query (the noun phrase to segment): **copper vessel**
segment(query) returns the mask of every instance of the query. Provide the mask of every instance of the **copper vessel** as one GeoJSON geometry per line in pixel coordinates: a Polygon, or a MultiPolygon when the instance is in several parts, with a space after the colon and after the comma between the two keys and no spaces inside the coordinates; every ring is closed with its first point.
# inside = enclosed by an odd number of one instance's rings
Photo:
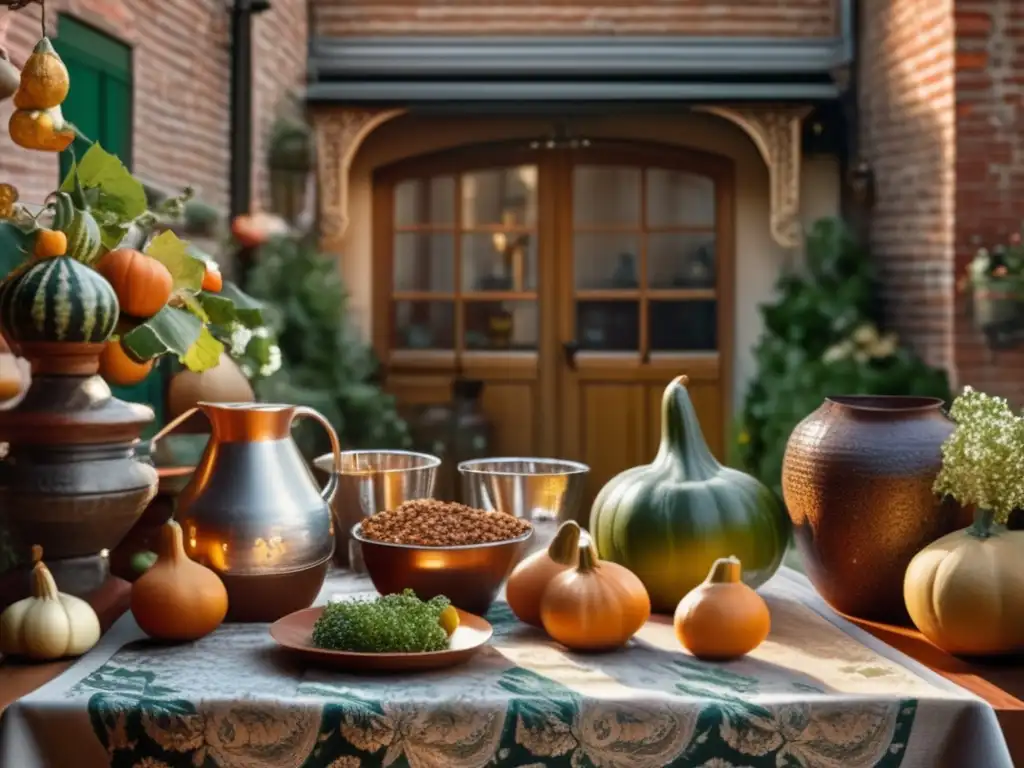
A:
{"type": "MultiPolygon", "coordinates": [[[[313,409],[294,405],[247,403],[198,403],[198,407],[212,423],[211,437],[190,481],[178,497],[175,517],[182,527],[188,556],[218,572],[227,588],[229,599],[228,621],[269,622],[311,605],[322,587],[334,548],[330,503],[336,491],[342,461],[338,437],[326,419],[313,409]],[[314,418],[329,432],[335,464],[324,487],[320,489],[290,434],[293,420],[304,417],[314,418]]],[[[189,410],[168,424],[153,440],[160,439],[194,414],[189,410]]]]}
{"type": "Polygon", "coordinates": [[[782,472],[783,493],[807,575],[826,601],[837,611],[860,618],[903,623],[908,619],[903,601],[903,578],[910,560],[923,546],[966,524],[963,510],[950,500],[941,500],[931,489],[941,465],[941,445],[954,428],[942,410],[943,402],[937,398],[904,396],[831,396],[793,430],[787,445],[782,472]]]}

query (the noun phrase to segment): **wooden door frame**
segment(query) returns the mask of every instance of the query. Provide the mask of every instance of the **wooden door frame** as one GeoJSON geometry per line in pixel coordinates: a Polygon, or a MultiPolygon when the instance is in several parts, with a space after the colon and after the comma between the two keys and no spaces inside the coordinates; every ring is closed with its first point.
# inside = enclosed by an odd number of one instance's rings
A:
{"type": "MultiPolygon", "coordinates": [[[[680,170],[712,178],[715,186],[715,239],[717,353],[660,353],[646,363],[618,364],[612,376],[628,376],[631,381],[656,381],[679,372],[683,365],[691,378],[716,378],[723,390],[720,419],[727,439],[732,408],[733,364],[736,318],[735,287],[735,167],[732,158],[677,145],[636,140],[600,140],[588,147],[552,151],[531,146],[530,138],[457,147],[402,160],[376,169],[373,175],[371,300],[372,344],[387,373],[391,366],[394,186],[407,178],[460,174],[486,168],[532,165],[538,168],[537,233],[537,300],[540,323],[537,353],[528,365],[517,364],[502,352],[493,353],[513,377],[528,377],[536,364],[539,404],[560,402],[563,343],[572,339],[575,332],[575,303],[560,300],[571,293],[573,270],[572,167],[590,160],[592,164],[619,164],[680,170]],[[542,259],[553,252],[558,259],[542,259]]],[[[427,377],[451,376],[459,366],[454,354],[402,355],[402,369],[427,377]]],[[[559,443],[560,419],[538,417],[535,427],[544,453],[563,452],[559,443]]],[[[461,221],[461,194],[456,190],[456,221],[461,221]]],[[[456,258],[454,281],[461,281],[461,259],[456,258]]],[[[461,313],[456,313],[455,334],[462,333],[461,313]]],[[[484,365],[489,353],[474,353],[484,365]]],[[[646,269],[645,253],[639,268],[646,269]]]]}

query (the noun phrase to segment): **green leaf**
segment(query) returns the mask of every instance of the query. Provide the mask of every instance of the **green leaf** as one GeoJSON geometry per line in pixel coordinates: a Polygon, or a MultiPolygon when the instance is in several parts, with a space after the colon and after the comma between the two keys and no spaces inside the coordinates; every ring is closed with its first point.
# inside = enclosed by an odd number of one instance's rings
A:
{"type": "Polygon", "coordinates": [[[188,248],[188,243],[180,239],[172,232],[168,230],[155,237],[150,243],[145,252],[165,265],[172,275],[174,293],[185,291],[198,292],[201,288],[203,277],[205,273],[205,264],[190,254],[188,248]]]}
{"type": "Polygon", "coordinates": [[[134,177],[117,157],[105,151],[98,143],[92,145],[82,158],[74,165],[61,186],[61,191],[72,193],[76,187],[76,173],[78,182],[86,191],[97,190],[99,194],[95,207],[114,214],[125,224],[147,211],[147,202],[143,185],[134,177]]]}
{"type": "Polygon", "coordinates": [[[209,329],[204,326],[201,330],[199,337],[180,360],[188,369],[194,372],[201,372],[216,367],[224,350],[224,345],[210,333],[209,329]]]}
{"type": "Polygon", "coordinates": [[[205,291],[198,294],[196,298],[200,307],[207,317],[209,322],[218,326],[229,326],[239,318],[235,303],[222,295],[205,291]]]}
{"type": "Polygon", "coordinates": [[[29,235],[22,229],[10,221],[0,221],[0,279],[4,278],[25,261],[28,255],[29,245],[29,235]]]}
{"type": "MultiPolygon", "coordinates": [[[[200,297],[205,303],[205,296],[217,297],[231,301],[234,306],[235,318],[248,328],[255,328],[263,326],[266,321],[264,316],[265,304],[243,291],[235,284],[229,281],[224,281],[221,291],[216,294],[203,293],[200,297]]],[[[207,307],[208,312],[213,311],[207,307]]]]}
{"type": "Polygon", "coordinates": [[[186,310],[166,305],[159,313],[122,336],[122,342],[135,357],[143,361],[152,359],[171,352],[183,361],[192,347],[199,339],[205,329],[201,320],[186,310]]]}

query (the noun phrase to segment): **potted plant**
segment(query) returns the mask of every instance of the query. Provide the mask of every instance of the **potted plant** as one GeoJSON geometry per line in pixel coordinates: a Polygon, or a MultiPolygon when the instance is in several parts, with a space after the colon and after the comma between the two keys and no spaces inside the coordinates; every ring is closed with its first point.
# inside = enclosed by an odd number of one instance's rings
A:
{"type": "Polygon", "coordinates": [[[1011,511],[1024,505],[1024,420],[1013,413],[1006,400],[965,388],[949,411],[956,427],[942,447],[942,466],[933,487],[937,494],[951,496],[963,505],[974,506],[974,524],[941,538],[918,553],[907,568],[903,593],[912,620],[927,638],[947,651],[964,655],[989,655],[1024,651],[1024,599],[1021,595],[1020,554],[1024,549],[1024,531],[1009,531],[1005,524],[1011,511]]]}
{"type": "Polygon", "coordinates": [[[960,283],[961,290],[969,289],[970,309],[975,326],[988,337],[995,347],[1006,341],[1006,337],[1020,328],[1024,321],[1024,249],[1020,233],[1013,233],[1006,244],[1000,244],[990,248],[981,246],[968,266],[966,274],[960,283]]]}

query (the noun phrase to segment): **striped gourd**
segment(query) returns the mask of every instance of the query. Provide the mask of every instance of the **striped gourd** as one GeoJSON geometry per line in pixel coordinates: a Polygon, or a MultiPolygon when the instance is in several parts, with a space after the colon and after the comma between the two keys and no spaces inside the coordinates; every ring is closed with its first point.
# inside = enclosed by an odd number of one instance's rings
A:
{"type": "Polygon", "coordinates": [[[87,265],[93,265],[103,253],[101,230],[94,216],[87,210],[76,207],[70,195],[62,192],[57,194],[55,203],[54,228],[65,233],[68,241],[67,255],[74,259],[87,265]]]}
{"type": "Polygon", "coordinates": [[[108,282],[92,269],[67,256],[61,256],[35,262],[9,276],[0,287],[0,323],[11,340],[19,343],[40,342],[101,343],[110,336],[118,322],[119,310],[116,295],[108,282]]]}

